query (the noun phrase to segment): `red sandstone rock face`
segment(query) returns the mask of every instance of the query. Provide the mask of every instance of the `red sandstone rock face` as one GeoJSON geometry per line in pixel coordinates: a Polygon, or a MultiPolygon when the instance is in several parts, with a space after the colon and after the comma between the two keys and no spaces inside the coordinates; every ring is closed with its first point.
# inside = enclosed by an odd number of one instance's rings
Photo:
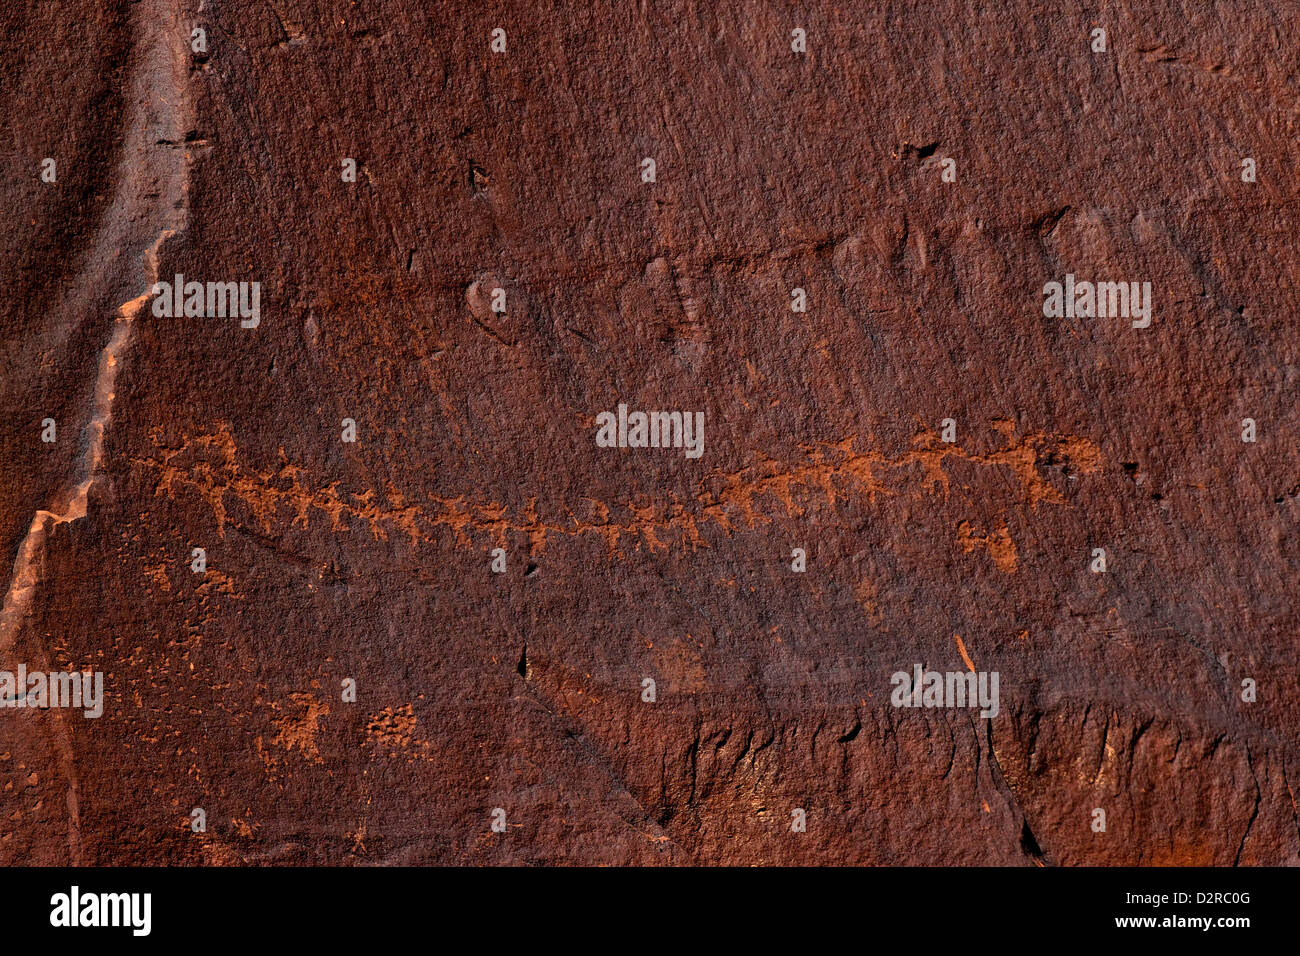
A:
{"type": "Polygon", "coordinates": [[[1052,4],[1010,3],[974,14],[963,4],[636,4],[204,3],[149,0],[0,11],[3,242],[0,452],[0,669],[103,671],[105,711],[0,709],[0,860],[6,863],[490,863],[1275,864],[1297,861],[1297,342],[1296,21],[1269,3],[1110,4],[1090,16],[1052,4]],[[704,411],[704,452],[597,447],[596,415],[617,408],[704,411]],[[892,706],[891,675],[915,667],[1000,674],[1000,712],[892,706]],[[1065,277],[1152,283],[1152,322],[1045,316],[1043,288],[1065,277]],[[261,282],[261,319],[154,316],[152,283],[179,273],[198,281],[261,282]]]}

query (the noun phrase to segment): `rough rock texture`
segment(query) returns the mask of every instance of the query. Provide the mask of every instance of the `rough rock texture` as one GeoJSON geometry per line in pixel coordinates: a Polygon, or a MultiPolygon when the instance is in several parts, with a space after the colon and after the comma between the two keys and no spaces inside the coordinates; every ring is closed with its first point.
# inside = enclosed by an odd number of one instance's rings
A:
{"type": "Polygon", "coordinates": [[[106,711],[0,709],[0,863],[477,863],[1296,864],[1299,504],[1296,161],[1300,20],[1264,0],[1059,3],[593,3],[81,1],[0,9],[0,321],[0,669],[102,670],[106,711]],[[595,415],[618,406],[705,411],[705,453],[596,447],[595,415]],[[915,666],[1000,673],[1001,712],[892,707],[890,675],[915,666]],[[1151,282],[1154,320],[1045,317],[1043,287],[1064,277],[1151,282]],[[179,273],[198,281],[261,282],[261,321],[153,315],[151,284],[179,273]]]}

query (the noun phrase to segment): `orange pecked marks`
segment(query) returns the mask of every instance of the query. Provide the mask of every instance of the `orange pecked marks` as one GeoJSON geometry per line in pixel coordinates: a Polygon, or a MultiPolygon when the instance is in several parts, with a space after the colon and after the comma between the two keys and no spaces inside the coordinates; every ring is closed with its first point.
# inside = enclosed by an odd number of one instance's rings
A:
{"type": "Polygon", "coordinates": [[[957,528],[958,541],[964,553],[968,554],[981,547],[986,548],[997,569],[1006,573],[1015,573],[1018,568],[1018,557],[1016,548],[1004,521],[998,529],[988,533],[980,533],[973,530],[969,521],[962,521],[957,528]]]}
{"type": "MultiPolygon", "coordinates": [[[[855,451],[856,436],[804,448],[806,459],[791,465],[767,458],[734,472],[711,472],[700,477],[694,498],[609,503],[586,497],[556,515],[540,515],[535,498],[519,509],[465,494],[434,497],[421,504],[410,503],[394,486],[351,493],[340,490],[340,482],[312,483],[306,470],[282,457],[281,467],[266,473],[241,464],[230,424],[222,422],[176,449],[161,448],[159,430],[152,434],[159,455],[133,460],[158,474],[155,494],[174,498],[183,491],[195,492],[210,506],[223,538],[230,504],[240,502],[268,534],[281,522],[305,528],[314,511],[327,518],[333,531],[345,531],[358,521],[377,540],[387,540],[391,532],[406,535],[413,545],[431,540],[436,531],[450,532],[461,546],[480,535],[504,546],[508,535],[523,534],[536,554],[555,536],[597,535],[612,552],[628,541],[641,542],[652,552],[663,552],[671,546],[708,547],[701,529],[711,525],[725,533],[753,529],[771,521],[773,516],[801,517],[812,504],[907,493],[920,496],[951,493],[950,465],[957,463],[1008,473],[1018,481],[1025,504],[1064,504],[1063,496],[1038,472],[1042,460],[1066,460],[1082,475],[1095,471],[1101,462],[1097,447],[1085,439],[1035,433],[1016,437],[1012,423],[999,421],[992,424],[1005,438],[1005,448],[979,456],[942,442],[932,431],[917,437],[908,451],[892,458],[878,451],[855,451]]],[[[958,531],[965,551],[984,546],[999,569],[1011,574],[1018,567],[1016,549],[1005,524],[992,534],[976,534],[966,525],[958,531]]]]}
{"type": "Polygon", "coordinates": [[[959,634],[954,634],[954,639],[960,654],[969,671],[975,672],[976,669],[959,634]]]}

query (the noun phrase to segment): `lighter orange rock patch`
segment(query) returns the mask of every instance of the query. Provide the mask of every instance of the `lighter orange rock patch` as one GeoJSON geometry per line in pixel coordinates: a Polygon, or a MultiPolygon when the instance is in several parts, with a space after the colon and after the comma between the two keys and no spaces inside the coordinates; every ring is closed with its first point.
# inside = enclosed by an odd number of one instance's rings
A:
{"type": "Polygon", "coordinates": [[[143,570],[146,577],[153,582],[156,587],[165,592],[170,592],[171,588],[171,584],[167,572],[167,566],[164,562],[157,565],[146,567],[143,570]]]}
{"type": "Polygon", "coordinates": [[[981,533],[973,530],[969,521],[962,521],[957,528],[958,540],[965,554],[980,548],[986,549],[995,566],[1004,573],[1015,573],[1018,569],[1018,553],[1007,526],[1004,521],[1000,527],[991,532],[981,533]]]}
{"type": "Polygon", "coordinates": [[[960,654],[969,671],[974,672],[977,670],[972,661],[960,636],[955,634],[954,638],[960,654]]]}
{"type": "Polygon", "coordinates": [[[273,721],[279,732],[272,742],[283,747],[289,751],[297,750],[311,763],[322,763],[316,740],[320,719],[329,712],[328,705],[309,694],[290,694],[290,698],[297,707],[306,709],[304,713],[297,715],[286,715],[273,721]]]}
{"type": "Polygon", "coordinates": [[[392,756],[401,755],[407,759],[430,759],[431,747],[429,741],[416,738],[414,734],[417,722],[412,703],[408,703],[398,707],[388,707],[371,717],[366,729],[367,743],[392,756]]]}

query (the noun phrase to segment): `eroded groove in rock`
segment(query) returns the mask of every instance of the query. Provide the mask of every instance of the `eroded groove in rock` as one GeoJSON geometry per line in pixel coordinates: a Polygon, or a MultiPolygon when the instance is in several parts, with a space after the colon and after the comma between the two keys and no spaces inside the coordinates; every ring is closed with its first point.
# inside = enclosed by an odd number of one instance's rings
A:
{"type": "MultiPolygon", "coordinates": [[[[131,22],[135,38],[129,67],[122,153],[115,168],[115,192],[87,247],[79,252],[83,266],[46,319],[53,341],[67,340],[70,331],[113,290],[133,286],[139,294],[115,308],[106,343],[98,355],[81,433],[81,452],[73,461],[74,471],[55,498],[36,513],[17,550],[0,614],[0,666],[16,671],[20,634],[42,584],[45,552],[54,528],[86,517],[91,489],[103,464],[106,431],[113,419],[116,382],[120,366],[130,346],[132,325],[151,300],[150,290],[157,278],[161,245],[185,227],[189,157],[159,152],[155,137],[160,129],[187,128],[190,118],[186,103],[182,42],[175,32],[181,21],[179,7],[171,0],[150,0],[139,5],[131,22]],[[153,242],[142,246],[150,222],[156,224],[153,242]]],[[[67,785],[68,859],[76,865],[82,862],[79,814],[79,775],[65,715],[56,709],[54,744],[67,785]]],[[[52,659],[38,638],[28,643],[26,666],[48,672],[52,659]]]]}

